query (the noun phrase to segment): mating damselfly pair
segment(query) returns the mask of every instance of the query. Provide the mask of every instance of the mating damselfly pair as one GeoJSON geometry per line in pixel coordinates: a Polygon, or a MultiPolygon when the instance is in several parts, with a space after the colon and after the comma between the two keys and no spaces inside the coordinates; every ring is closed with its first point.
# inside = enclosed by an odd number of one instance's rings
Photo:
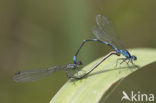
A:
{"type": "Polygon", "coordinates": [[[73,58],[74,63],[73,64],[69,64],[61,66],[56,66],[47,68],[32,70],[28,70],[15,73],[15,74],[13,77],[14,81],[18,82],[33,81],[45,76],[46,76],[54,72],[59,70],[64,69],[66,70],[66,75],[70,78],[74,78],[79,79],[84,77],[92,71],[105,60],[112,55],[115,55],[120,56],[121,53],[126,58],[121,58],[117,59],[117,64],[121,59],[120,65],[125,62],[126,62],[128,66],[129,64],[130,63],[135,66],[137,66],[132,62],[135,60],[137,60],[136,56],[132,55],[125,49],[123,45],[120,41],[118,37],[110,25],[110,23],[105,16],[101,15],[97,15],[96,18],[96,26],[93,27],[93,33],[96,37],[96,39],[90,39],[84,40],[78,49],[76,53],[73,58]],[[110,46],[114,51],[112,51],[105,56],[94,66],[88,71],[85,74],[81,75],[74,75],[74,73],[72,74],[69,73],[70,70],[76,70],[78,73],[78,69],[81,64],[82,66],[82,62],[81,61],[77,61],[77,57],[79,52],[85,43],[90,42],[92,41],[95,42],[99,42],[106,45],[110,46]]]}

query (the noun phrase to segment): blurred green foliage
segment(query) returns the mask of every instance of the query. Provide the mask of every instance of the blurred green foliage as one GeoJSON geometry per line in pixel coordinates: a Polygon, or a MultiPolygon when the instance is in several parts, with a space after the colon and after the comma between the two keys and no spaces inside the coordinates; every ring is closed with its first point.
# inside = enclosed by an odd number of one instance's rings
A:
{"type": "MultiPolygon", "coordinates": [[[[92,26],[95,25],[95,18],[98,13],[102,14],[109,18],[113,23],[115,29],[126,46],[127,48],[140,47],[155,47],[156,41],[155,42],[156,34],[155,28],[156,22],[156,16],[155,12],[156,8],[156,1],[152,0],[143,1],[141,0],[131,0],[133,1],[125,0],[76,0],[78,1],[70,0],[44,0],[46,1],[38,0],[0,0],[0,103],[46,103],[50,101],[51,97],[55,94],[68,78],[66,76],[64,71],[58,72],[44,79],[38,81],[27,83],[17,83],[13,82],[12,77],[15,72],[21,70],[34,69],[70,63],[72,62],[72,58],[77,49],[82,41],[83,40],[89,38],[94,38],[91,31],[92,26]]],[[[90,62],[96,58],[106,54],[110,49],[100,44],[90,43],[85,46],[83,51],[81,51],[80,59],[84,60],[85,65],[90,62]]]]}

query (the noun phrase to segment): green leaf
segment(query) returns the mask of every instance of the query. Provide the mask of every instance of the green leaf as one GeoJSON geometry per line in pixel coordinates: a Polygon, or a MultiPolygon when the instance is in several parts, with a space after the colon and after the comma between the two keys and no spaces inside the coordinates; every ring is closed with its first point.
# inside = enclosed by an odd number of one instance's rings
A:
{"type": "MultiPolygon", "coordinates": [[[[151,63],[156,61],[156,49],[142,48],[139,49],[130,49],[129,52],[133,55],[137,56],[137,60],[133,62],[140,67],[138,68],[140,69],[132,68],[128,68],[126,63],[124,63],[121,65],[121,69],[120,70],[118,65],[116,68],[116,61],[119,57],[120,58],[124,56],[119,56],[113,55],[107,59],[93,71],[87,76],[84,78],[79,80],[77,79],[69,79],[64,85],[51,100],[50,103],[96,103],[100,101],[103,97],[106,94],[105,99],[112,93],[107,90],[111,88],[112,89],[116,87],[120,82],[118,82],[130,74],[137,70],[139,70],[143,67],[151,63]],[[115,86],[113,85],[114,83],[115,85],[115,86]]],[[[88,70],[95,65],[95,63],[99,61],[101,59],[98,59],[83,68],[82,70],[86,71],[88,70]]]]}

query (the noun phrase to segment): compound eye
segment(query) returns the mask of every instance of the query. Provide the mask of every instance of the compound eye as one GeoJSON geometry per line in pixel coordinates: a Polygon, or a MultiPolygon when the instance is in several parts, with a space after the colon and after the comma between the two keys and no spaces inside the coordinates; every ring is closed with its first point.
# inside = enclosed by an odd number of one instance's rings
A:
{"type": "Polygon", "coordinates": [[[137,60],[137,57],[136,56],[132,56],[133,61],[134,60],[137,60]]]}

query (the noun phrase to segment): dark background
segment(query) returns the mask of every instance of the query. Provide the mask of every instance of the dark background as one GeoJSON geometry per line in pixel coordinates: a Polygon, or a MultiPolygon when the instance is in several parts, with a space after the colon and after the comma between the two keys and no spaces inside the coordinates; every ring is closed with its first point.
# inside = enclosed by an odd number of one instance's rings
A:
{"type": "MultiPolygon", "coordinates": [[[[92,27],[96,24],[95,20],[96,14],[102,14],[109,18],[113,24],[113,26],[120,37],[121,40],[123,41],[127,48],[137,48],[141,47],[148,48],[155,48],[156,42],[156,32],[155,28],[156,24],[156,1],[152,0],[145,0],[147,1],[139,0],[43,0],[0,0],[0,103],[48,103],[55,94],[59,89],[68,79],[63,71],[58,72],[48,77],[34,82],[22,83],[16,83],[11,79],[14,73],[20,70],[36,69],[41,68],[72,63],[72,59],[74,54],[84,39],[94,38],[91,31],[92,27]]],[[[84,64],[87,64],[95,59],[104,55],[111,50],[101,44],[92,43],[88,43],[81,52],[80,59],[84,61],[84,64]]]]}

